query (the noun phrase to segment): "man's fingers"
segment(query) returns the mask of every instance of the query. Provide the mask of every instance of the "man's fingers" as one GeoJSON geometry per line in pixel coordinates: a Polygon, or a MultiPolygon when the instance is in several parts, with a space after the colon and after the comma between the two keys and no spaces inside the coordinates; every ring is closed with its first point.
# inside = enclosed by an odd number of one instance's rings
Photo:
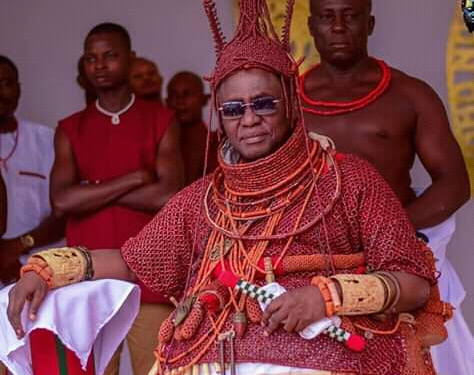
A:
{"type": "Polygon", "coordinates": [[[290,333],[295,331],[295,329],[297,326],[299,322],[298,319],[295,318],[290,315],[292,314],[290,314],[284,323],[284,327],[283,327],[285,331],[290,333]]]}
{"type": "Polygon", "coordinates": [[[286,319],[288,315],[286,311],[282,309],[279,310],[271,315],[265,328],[265,331],[267,335],[269,335],[275,331],[282,322],[286,319]]]}
{"type": "Polygon", "coordinates": [[[35,320],[37,315],[37,312],[45,296],[46,292],[46,288],[40,287],[42,288],[35,289],[37,290],[33,293],[33,297],[30,304],[29,313],[29,317],[31,320],[35,320]]]}
{"type": "Polygon", "coordinates": [[[9,293],[9,302],[8,306],[7,311],[8,318],[18,338],[22,338],[24,335],[24,331],[21,322],[21,313],[26,300],[26,296],[22,293],[17,292],[14,286],[9,293]]]}
{"type": "Polygon", "coordinates": [[[267,307],[264,312],[263,311],[261,322],[262,320],[262,325],[265,326],[268,324],[268,321],[272,315],[280,309],[281,305],[281,299],[277,298],[271,302],[267,307]]]}

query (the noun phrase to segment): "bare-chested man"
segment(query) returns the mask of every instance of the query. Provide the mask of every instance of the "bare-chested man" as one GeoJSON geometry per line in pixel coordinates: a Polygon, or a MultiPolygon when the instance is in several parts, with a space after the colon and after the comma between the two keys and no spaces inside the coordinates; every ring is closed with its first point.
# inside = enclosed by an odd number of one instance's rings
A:
{"type": "MultiPolygon", "coordinates": [[[[371,0],[310,0],[311,15],[307,21],[322,63],[303,76],[303,105],[305,109],[305,121],[307,129],[332,137],[339,151],[356,154],[370,161],[387,180],[402,202],[414,226],[427,233],[432,247],[441,246],[444,250],[437,267],[443,268],[445,246],[454,227],[454,222],[446,231],[451,233],[438,240],[430,237],[435,233],[430,227],[439,226],[469,199],[469,185],[467,173],[459,147],[450,129],[447,116],[441,101],[433,89],[425,83],[370,57],[367,50],[368,37],[373,32],[375,20],[371,13],[371,0]],[[432,184],[418,197],[411,185],[410,171],[417,155],[432,178],[432,184]]],[[[443,297],[454,304],[460,304],[449,297],[447,283],[442,278],[440,283],[443,297]]],[[[441,373],[469,374],[461,371],[446,370],[449,362],[443,352],[446,363],[437,365],[441,373]]],[[[442,347],[455,338],[450,338],[442,347]]],[[[467,340],[473,338],[466,333],[467,340]]],[[[433,249],[439,259],[439,254],[433,249]]]]}

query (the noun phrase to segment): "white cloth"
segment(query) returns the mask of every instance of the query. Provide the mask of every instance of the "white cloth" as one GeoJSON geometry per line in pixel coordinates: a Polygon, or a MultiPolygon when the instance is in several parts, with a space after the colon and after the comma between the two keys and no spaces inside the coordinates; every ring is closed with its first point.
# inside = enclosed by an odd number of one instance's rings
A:
{"type": "Polygon", "coordinates": [[[436,259],[436,268],[440,272],[439,285],[442,300],[450,303],[456,308],[453,319],[447,323],[448,339],[443,343],[431,348],[434,365],[438,375],[474,375],[474,339],[465,321],[461,311],[461,304],[465,297],[466,293],[461,281],[453,267],[446,256],[447,246],[455,230],[455,219],[454,216],[444,222],[434,227],[423,229],[422,231],[429,239],[428,245],[432,250],[436,259]]]}
{"type": "MultiPolygon", "coordinates": [[[[8,203],[7,210],[7,228],[3,238],[8,239],[17,237],[35,228],[47,217],[51,214],[49,191],[50,172],[54,161],[54,130],[46,126],[19,119],[17,130],[12,133],[0,133],[0,158],[6,158],[14,148],[13,155],[0,166],[0,171],[5,183],[8,203]],[[17,142],[15,149],[15,140],[18,135],[17,142]]],[[[64,242],[50,245],[47,247],[60,247],[64,242]]],[[[21,256],[21,260],[24,264],[29,255],[21,256]]],[[[37,247],[34,251],[41,250],[37,247]]]]}
{"type": "Polygon", "coordinates": [[[31,355],[29,341],[29,334],[35,329],[41,328],[51,331],[57,335],[68,349],[72,350],[78,357],[84,370],[93,347],[97,375],[102,375],[108,363],[119,344],[123,341],[138,313],[140,300],[140,288],[134,284],[115,280],[100,280],[92,282],[84,282],[51,291],[46,297],[38,312],[37,320],[32,321],[27,318],[28,306],[23,309],[21,320],[26,334],[25,338],[18,340],[8,320],[6,313],[8,302],[8,293],[12,286],[7,287],[0,291],[0,331],[2,335],[0,342],[0,361],[4,363],[13,375],[33,375],[31,364],[31,355]]]}

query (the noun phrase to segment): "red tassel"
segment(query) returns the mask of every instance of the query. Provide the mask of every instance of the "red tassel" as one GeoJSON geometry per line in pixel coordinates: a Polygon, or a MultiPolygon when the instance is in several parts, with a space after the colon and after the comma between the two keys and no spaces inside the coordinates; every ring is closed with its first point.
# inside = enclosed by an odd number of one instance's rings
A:
{"type": "Polygon", "coordinates": [[[228,287],[234,288],[237,284],[240,279],[230,271],[224,271],[222,272],[221,272],[218,278],[221,283],[228,287]]]}
{"type": "Polygon", "coordinates": [[[348,348],[353,351],[360,352],[364,350],[366,344],[365,339],[361,336],[356,334],[352,334],[349,338],[345,343],[348,348]]]}
{"type": "Polygon", "coordinates": [[[248,324],[247,318],[244,312],[236,312],[233,316],[233,322],[234,328],[236,335],[237,338],[242,338],[244,335],[246,331],[247,327],[247,322],[248,324]]]}

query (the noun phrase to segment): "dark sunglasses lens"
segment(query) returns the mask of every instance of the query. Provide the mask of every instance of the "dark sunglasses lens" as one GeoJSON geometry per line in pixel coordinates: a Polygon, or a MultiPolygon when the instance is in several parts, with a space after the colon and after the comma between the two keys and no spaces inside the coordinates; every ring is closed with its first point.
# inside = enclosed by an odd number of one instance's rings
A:
{"type": "Polygon", "coordinates": [[[276,109],[276,105],[275,98],[270,97],[268,98],[260,98],[256,99],[252,102],[253,106],[253,108],[256,114],[263,115],[273,113],[276,109]]]}
{"type": "Polygon", "coordinates": [[[228,102],[222,104],[222,115],[225,117],[236,117],[241,116],[244,112],[244,108],[241,102],[228,102]]]}

